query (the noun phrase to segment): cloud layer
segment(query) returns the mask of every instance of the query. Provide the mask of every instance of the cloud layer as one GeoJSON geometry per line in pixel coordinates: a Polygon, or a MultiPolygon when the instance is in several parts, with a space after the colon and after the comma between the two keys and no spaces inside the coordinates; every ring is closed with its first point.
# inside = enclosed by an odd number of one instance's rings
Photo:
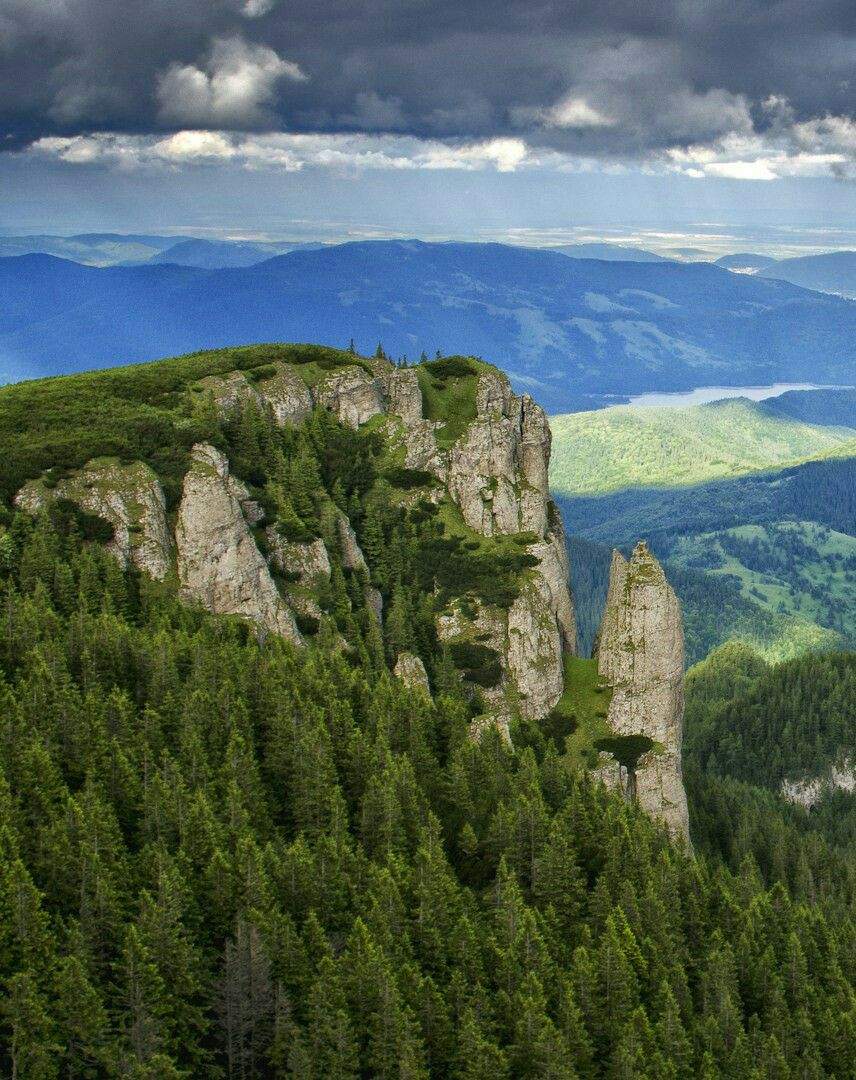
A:
{"type": "Polygon", "coordinates": [[[31,145],[67,160],[156,160],[173,132],[186,131],[184,146],[192,145],[200,130],[216,133],[230,162],[292,168],[326,155],[431,168],[438,159],[471,168],[483,151],[496,168],[626,163],[702,176],[765,179],[782,175],[849,174],[856,155],[856,85],[851,81],[856,59],[856,18],[843,0],[817,0],[808,8],[794,0],[668,0],[656,5],[630,0],[589,0],[532,7],[530,0],[510,0],[499,8],[486,0],[403,4],[398,0],[288,0],[76,0],[0,0],[0,147],[14,151],[31,145]],[[364,137],[356,150],[347,135],[364,137]],[[297,136],[316,138],[298,146],[297,136]]]}

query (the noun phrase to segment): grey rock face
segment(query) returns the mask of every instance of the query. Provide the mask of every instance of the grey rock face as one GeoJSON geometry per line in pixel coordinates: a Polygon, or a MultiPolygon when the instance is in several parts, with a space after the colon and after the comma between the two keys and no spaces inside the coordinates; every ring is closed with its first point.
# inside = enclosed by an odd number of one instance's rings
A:
{"type": "MultiPolygon", "coordinates": [[[[367,563],[354,531],[346,515],[340,514],[336,522],[343,568],[348,570],[369,572],[367,563]]],[[[380,591],[367,581],[364,594],[366,602],[378,621],[382,622],[383,608],[383,600],[380,591]]]]}
{"type": "Polygon", "coordinates": [[[390,419],[387,431],[388,436],[403,447],[406,468],[429,472],[445,483],[447,469],[446,456],[438,448],[435,435],[436,430],[443,425],[438,422],[423,418],[423,396],[416,371],[412,369],[395,369],[383,376],[382,380],[385,396],[385,406],[390,419]]]}
{"type": "Polygon", "coordinates": [[[526,719],[540,719],[546,716],[562,695],[563,687],[562,643],[560,631],[551,603],[552,599],[546,580],[542,574],[536,573],[525,584],[508,612],[505,658],[507,672],[516,687],[521,715],[526,719]]]}
{"type": "Polygon", "coordinates": [[[315,389],[315,399],[318,404],[330,410],[343,425],[356,429],[373,417],[385,412],[385,404],[382,380],[371,376],[361,368],[354,366],[335,371],[324,379],[315,389]]]}
{"type": "Polygon", "coordinates": [[[272,526],[265,531],[271,551],[270,561],[278,570],[298,576],[301,582],[310,583],[320,577],[329,577],[331,572],[329,557],[324,541],[320,538],[310,542],[295,542],[286,540],[272,526]]]}
{"type": "Polygon", "coordinates": [[[222,376],[211,376],[201,380],[198,385],[201,390],[211,394],[219,411],[226,415],[249,401],[262,411],[266,408],[270,408],[279,426],[294,425],[303,421],[311,413],[313,402],[309,389],[300,377],[286,364],[277,362],[272,365],[277,371],[274,375],[255,384],[251,382],[243,371],[234,371],[222,376]]]}
{"type": "Polygon", "coordinates": [[[401,652],[398,657],[393,671],[395,675],[403,684],[411,689],[420,690],[430,696],[430,686],[424,665],[420,657],[408,652],[401,652]]]}
{"type": "Polygon", "coordinates": [[[632,777],[612,759],[603,754],[603,779],[634,797],[648,814],[665,822],[671,834],[689,839],[687,801],[682,779],[681,756],[684,702],[684,640],[680,605],[660,565],[643,542],[636,547],[629,562],[617,551],[613,553],[607,600],[597,646],[598,667],[601,678],[613,691],[606,722],[616,736],[644,735],[653,741],[654,747],[639,758],[632,777]]]}
{"type": "Polygon", "coordinates": [[[368,570],[366,560],[357,540],[356,535],[346,515],[342,514],[337,518],[337,527],[340,545],[343,568],[351,570],[368,570]]]}
{"type": "Polygon", "coordinates": [[[539,564],[528,572],[520,593],[508,612],[480,610],[474,625],[453,630],[454,620],[439,629],[447,640],[475,635],[499,653],[503,670],[502,685],[483,694],[502,731],[507,734],[509,717],[516,707],[524,718],[541,719],[559,700],[563,689],[563,653],[576,651],[576,626],[569,584],[569,570],[561,519],[551,504],[547,482],[551,437],[546,415],[528,396],[514,396],[506,377],[489,371],[479,375],[476,397],[476,418],[448,453],[446,475],[449,493],[458,506],[467,525],[486,536],[531,532],[536,538],[527,550],[538,558],[539,564]]]}
{"type": "Polygon", "coordinates": [[[547,529],[547,505],[549,498],[546,470],[549,462],[550,434],[545,413],[527,396],[519,398],[511,392],[507,379],[492,371],[479,375],[476,399],[477,417],[449,453],[448,485],[451,496],[458,505],[467,524],[484,535],[507,534],[528,530],[543,538],[547,529]]]}
{"type": "Polygon", "coordinates": [[[783,779],[780,792],[784,798],[807,809],[811,809],[822,801],[830,794],[836,791],[841,791],[851,794],[856,792],[856,760],[842,755],[839,760],[831,765],[825,774],[817,777],[798,779],[783,779]]]}
{"type": "Polygon", "coordinates": [[[251,533],[241,504],[248,502],[246,487],[230,475],[226,457],[209,444],[197,444],[193,449],[191,466],[185,478],[176,527],[177,564],[182,594],[216,614],[237,615],[255,624],[259,629],[278,634],[298,644],[302,641],[292,613],[276,588],[267,565],[251,533]]]}
{"type": "Polygon", "coordinates": [[[420,422],[423,417],[423,400],[416,371],[409,368],[400,368],[392,371],[383,378],[382,383],[386,399],[386,412],[399,416],[408,428],[420,422]]]}
{"type": "Polygon", "coordinates": [[[256,390],[271,410],[277,422],[282,426],[299,424],[312,412],[313,402],[309,389],[297,373],[285,364],[277,363],[275,375],[257,384],[256,390]]]}
{"type": "Polygon", "coordinates": [[[103,518],[113,526],[114,535],[106,547],[125,568],[132,564],[155,579],[162,580],[170,570],[173,556],[173,546],[167,523],[163,490],[153,471],[143,461],[124,464],[107,458],[91,460],[75,475],[62,480],[53,488],[47,488],[42,481],[30,481],[16,496],[15,502],[18,507],[34,514],[52,500],[65,499],[75,503],[85,511],[103,518]]]}

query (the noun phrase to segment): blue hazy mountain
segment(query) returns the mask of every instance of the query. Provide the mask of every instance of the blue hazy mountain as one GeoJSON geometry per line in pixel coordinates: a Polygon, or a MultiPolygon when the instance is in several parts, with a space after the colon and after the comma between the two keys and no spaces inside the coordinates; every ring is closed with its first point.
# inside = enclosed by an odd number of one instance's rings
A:
{"type": "Polygon", "coordinates": [[[632,262],[668,262],[675,261],[665,257],[637,247],[606,243],[580,243],[555,247],[549,250],[558,251],[572,258],[591,259],[597,259],[607,261],[632,262]]]}
{"type": "Polygon", "coordinates": [[[266,251],[255,245],[226,241],[218,241],[203,239],[187,239],[174,244],[152,257],[148,262],[196,267],[204,269],[219,269],[252,266],[269,258],[277,252],[266,251]]]}
{"type": "Polygon", "coordinates": [[[778,261],[770,256],[751,253],[736,253],[723,256],[715,260],[715,265],[737,272],[754,273],[771,266],[778,261]]]}
{"type": "Polygon", "coordinates": [[[811,289],[856,298],[856,251],[838,251],[823,254],[779,260],[774,263],[759,270],[761,276],[783,280],[811,289]]]}
{"type": "Polygon", "coordinates": [[[508,370],[519,389],[528,389],[552,411],[567,411],[597,403],[601,396],[709,385],[742,385],[793,382],[853,383],[856,370],[856,304],[782,282],[735,274],[709,264],[639,263],[570,259],[561,253],[491,244],[430,244],[413,241],[372,241],[294,252],[246,268],[210,270],[170,265],[94,268],[39,255],[0,260],[0,362],[9,370],[38,376],[94,368],[219,346],[266,341],[312,341],[341,346],[353,338],[360,352],[372,352],[379,340],[393,357],[455,352],[484,356],[508,370]]]}
{"type": "Polygon", "coordinates": [[[0,258],[32,254],[47,254],[91,265],[102,266],[145,262],[176,243],[178,237],[143,234],[86,233],[67,236],[44,234],[16,235],[0,235],[0,258]]]}
{"type": "Polygon", "coordinates": [[[226,241],[191,238],[174,244],[153,256],[148,262],[156,264],[168,264],[196,267],[202,269],[225,269],[251,266],[294,250],[316,250],[324,245],[312,243],[291,243],[226,241]]]}

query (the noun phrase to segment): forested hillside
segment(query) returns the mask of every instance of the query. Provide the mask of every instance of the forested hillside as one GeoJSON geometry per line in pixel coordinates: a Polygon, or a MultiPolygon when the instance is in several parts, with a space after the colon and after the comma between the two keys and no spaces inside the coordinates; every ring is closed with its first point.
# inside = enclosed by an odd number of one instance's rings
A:
{"type": "MultiPolygon", "coordinates": [[[[531,537],[479,536],[430,498],[431,476],[402,465],[375,417],[353,429],[318,407],[296,428],[251,405],[224,414],[191,388],[201,379],[241,367],[261,386],[283,351],[245,350],[90,376],[10,388],[0,393],[5,505],[0,536],[0,846],[1,1071],[20,1078],[88,1077],[377,1078],[687,1080],[851,1077],[856,1017],[856,871],[839,846],[782,817],[749,818],[750,800],[732,809],[727,781],[693,776],[693,856],[630,803],[595,782],[565,742],[582,728],[583,693],[544,723],[513,719],[511,745],[494,726],[474,741],[471,728],[496,680],[498,657],[476,637],[458,651],[437,638],[437,613],[445,599],[509,606],[532,572],[531,537]],[[115,558],[111,524],[68,498],[45,499],[33,514],[13,507],[11,493],[41,473],[39,491],[63,491],[93,454],[145,461],[162,482],[171,516],[200,438],[219,448],[255,513],[265,507],[292,543],[326,542],[331,566],[295,641],[184,602],[170,573],[161,582],[115,558]],[[430,688],[406,685],[389,670],[404,648],[425,659],[430,688]],[[352,521],[367,565],[350,564],[337,520],[352,521]],[[384,602],[382,620],[366,572],[384,602]]],[[[462,358],[422,370],[425,409],[450,439],[473,419],[475,368],[462,358]]],[[[362,359],[300,348],[287,355],[309,382],[362,359]]],[[[302,585],[285,569],[275,586],[296,603],[302,585]]]]}
{"type": "Polygon", "coordinates": [[[856,641],[856,460],[851,433],[853,392],[841,389],[796,392],[763,402],[729,401],[683,409],[617,409],[553,418],[554,444],[551,484],[577,554],[581,611],[592,610],[581,637],[588,641],[596,627],[604,578],[603,557],[579,544],[628,547],[644,535],[657,556],[665,562],[684,605],[689,663],[703,659],[711,649],[733,638],[747,642],[774,661],[805,653],[852,646],[856,641]],[[794,453],[800,443],[842,438],[828,457],[798,465],[691,483],[692,479],[749,470],[794,453]],[[594,605],[589,604],[589,556],[600,567],[594,605]]]}
{"type": "Polygon", "coordinates": [[[777,665],[766,664],[754,650],[738,643],[728,643],[687,674],[685,757],[696,830],[735,866],[750,849],[760,862],[794,887],[815,891],[817,866],[824,866],[823,874],[852,874],[856,844],[856,796],[853,791],[852,748],[854,744],[856,657],[852,652],[800,657],[777,665]]]}

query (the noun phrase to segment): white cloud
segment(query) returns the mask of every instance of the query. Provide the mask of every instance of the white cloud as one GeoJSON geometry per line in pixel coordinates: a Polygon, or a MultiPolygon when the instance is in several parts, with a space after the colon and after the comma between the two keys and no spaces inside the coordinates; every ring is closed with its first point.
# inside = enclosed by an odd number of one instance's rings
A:
{"type": "Polygon", "coordinates": [[[239,6],[242,14],[249,18],[258,18],[267,14],[276,6],[278,0],[243,0],[239,0],[239,6]]]}
{"type": "Polygon", "coordinates": [[[764,131],[734,132],[708,143],[672,148],[665,156],[671,168],[690,176],[707,176],[749,180],[769,181],[786,177],[850,176],[856,163],[856,122],[849,117],[831,116],[796,122],[788,102],[782,98],[768,98],[762,105],[771,122],[764,131]]]}
{"type": "Polygon", "coordinates": [[[94,164],[123,167],[161,167],[214,164],[230,164],[251,169],[277,169],[294,172],[307,167],[320,167],[344,171],[385,169],[404,170],[444,170],[471,171],[491,169],[504,173],[541,163],[521,139],[503,138],[455,145],[436,140],[424,140],[409,136],[353,134],[293,134],[287,133],[239,134],[223,131],[185,130],[163,137],[120,135],[101,133],[86,136],[41,138],[26,149],[28,154],[50,157],[75,165],[94,164]]]}
{"type": "Polygon", "coordinates": [[[215,41],[203,68],[190,64],[173,64],[158,76],[156,95],[159,105],[159,117],[161,122],[216,127],[254,127],[262,124],[268,119],[267,108],[275,102],[277,84],[284,78],[299,83],[308,78],[296,63],[283,59],[272,49],[265,46],[248,44],[239,38],[223,38],[215,41]]]}
{"type": "Polygon", "coordinates": [[[573,128],[580,129],[613,126],[615,121],[590,105],[584,97],[568,96],[546,112],[543,117],[544,125],[562,128],[573,128]]]}
{"type": "Polygon", "coordinates": [[[615,121],[591,105],[584,97],[569,95],[550,108],[523,106],[514,106],[509,110],[510,119],[515,126],[522,128],[527,127],[531,124],[547,129],[553,128],[579,131],[613,126],[615,121]]]}
{"type": "MultiPolygon", "coordinates": [[[[731,117],[737,128],[707,139],[673,145],[670,149],[642,160],[614,159],[531,146],[521,137],[500,137],[466,142],[362,130],[346,133],[241,132],[208,125],[191,126],[165,136],[100,133],[70,137],[44,137],[22,152],[58,159],[72,165],[103,165],[122,168],[172,168],[215,163],[237,168],[297,171],[306,168],[322,168],[344,172],[367,170],[492,170],[503,173],[527,169],[573,172],[625,172],[632,168],[648,173],[676,172],[693,179],[716,178],[767,183],[783,177],[856,176],[856,120],[842,116],[829,116],[796,122],[786,100],[779,98],[762,103],[767,126],[761,131],[746,123],[743,107],[735,107],[731,117]]],[[[398,119],[398,102],[366,94],[358,105],[367,116],[391,126],[398,119]]],[[[201,94],[210,96],[213,77],[202,72],[201,94]]],[[[246,106],[250,98],[237,92],[231,97],[246,106]]]]}

